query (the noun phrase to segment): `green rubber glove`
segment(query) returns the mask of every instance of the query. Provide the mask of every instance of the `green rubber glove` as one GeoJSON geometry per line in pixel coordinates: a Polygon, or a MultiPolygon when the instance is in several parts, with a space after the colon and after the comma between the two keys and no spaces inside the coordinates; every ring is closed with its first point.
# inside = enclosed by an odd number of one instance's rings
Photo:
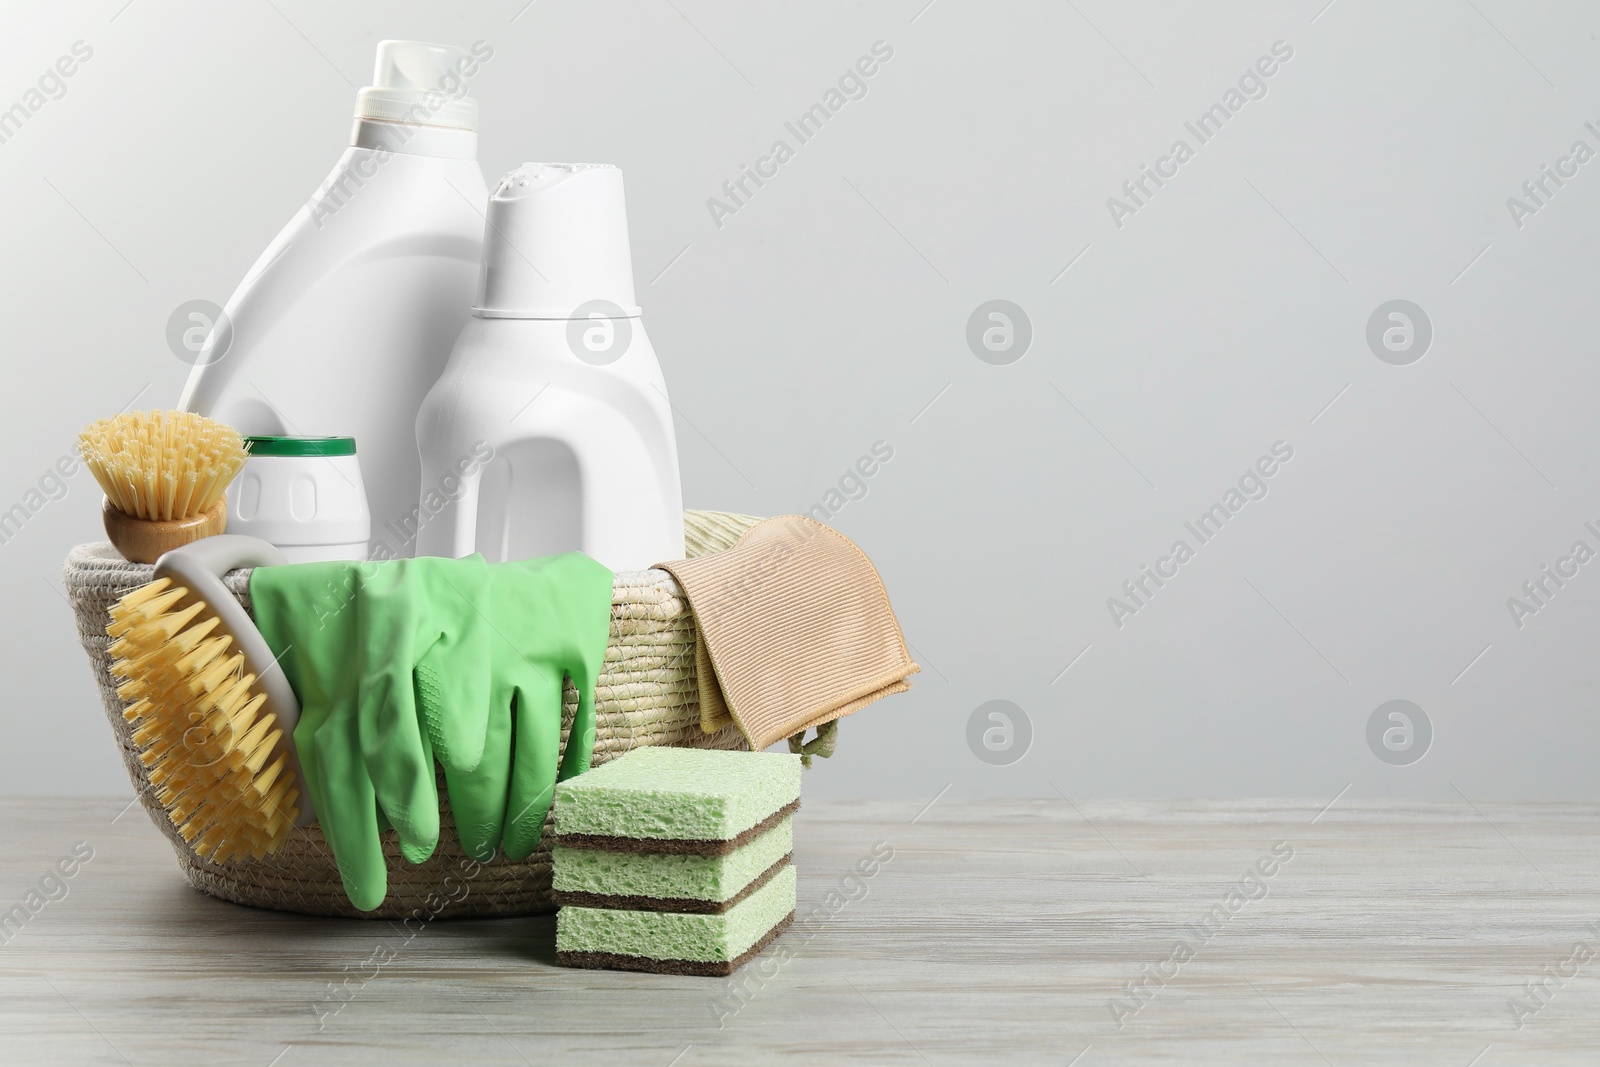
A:
{"type": "MultiPolygon", "coordinates": [[[[469,772],[445,766],[447,790],[463,850],[478,860],[488,860],[501,843],[510,860],[524,860],[537,846],[557,781],[588,770],[595,736],[594,691],[609,639],[613,576],[605,567],[579,552],[533,560],[490,565],[488,605],[491,685],[487,738],[482,762],[469,772]],[[579,696],[564,755],[560,755],[563,678],[570,678],[579,696]]],[[[442,674],[448,650],[430,651],[423,667],[442,674]]]]}
{"type": "Polygon", "coordinates": [[[417,864],[435,849],[440,831],[434,759],[452,773],[471,773],[484,758],[490,703],[489,653],[492,630],[481,606],[487,602],[489,568],[481,555],[458,560],[429,557],[381,562],[314,563],[255,568],[249,582],[254,618],[300,699],[303,711],[293,737],[320,825],[331,847],[350,901],[361,910],[374,910],[386,896],[387,880],[380,835],[386,824],[396,829],[405,859],[417,864]]]}

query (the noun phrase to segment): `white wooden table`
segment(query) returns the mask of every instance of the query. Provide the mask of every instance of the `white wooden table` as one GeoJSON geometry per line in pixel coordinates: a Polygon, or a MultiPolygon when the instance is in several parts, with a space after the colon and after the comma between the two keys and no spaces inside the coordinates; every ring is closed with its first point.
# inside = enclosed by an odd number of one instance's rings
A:
{"type": "Polygon", "coordinates": [[[507,1064],[588,1063],[660,1065],[817,1063],[1436,1064],[1446,1067],[1600,1063],[1600,805],[1362,803],[1346,798],[1318,816],[1324,802],[964,802],[953,792],[929,802],[808,803],[796,823],[802,918],[786,937],[794,958],[780,968],[771,952],[730,980],[568,970],[554,964],[552,918],[434,923],[411,938],[393,924],[277,915],[219,902],[186,888],[167,845],[136,807],[117,818],[123,800],[0,800],[6,833],[0,869],[0,910],[43,902],[26,923],[0,930],[0,1061],[9,1064],[507,1064]],[[80,841],[94,856],[60,884],[44,877],[80,841]],[[876,848],[894,857],[859,882],[845,877],[876,848]],[[1550,976],[1536,998],[1526,983],[1550,976]]]}

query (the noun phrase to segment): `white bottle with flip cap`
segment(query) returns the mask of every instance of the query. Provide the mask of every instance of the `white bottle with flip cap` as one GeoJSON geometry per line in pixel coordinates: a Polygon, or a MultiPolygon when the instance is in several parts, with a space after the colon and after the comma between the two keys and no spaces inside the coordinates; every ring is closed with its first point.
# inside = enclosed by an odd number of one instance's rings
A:
{"type": "Polygon", "coordinates": [[[614,571],[642,569],[684,555],[682,503],[672,411],[660,369],[635,301],[621,171],[610,165],[527,164],[505,175],[490,197],[478,299],[443,372],[416,416],[416,438],[423,462],[418,553],[461,557],[477,550],[492,561],[515,560],[580,549],[614,571]]]}
{"type": "Polygon", "coordinates": [[[414,431],[416,412],[468,316],[479,266],[486,187],[476,159],[478,106],[468,94],[468,82],[494,53],[481,42],[469,50],[408,40],[379,43],[373,85],[358,91],[351,144],[327,179],[263,253],[234,293],[196,362],[178,406],[230,423],[246,436],[353,436],[360,453],[377,558],[411,555],[417,524],[419,468],[414,431]]]}

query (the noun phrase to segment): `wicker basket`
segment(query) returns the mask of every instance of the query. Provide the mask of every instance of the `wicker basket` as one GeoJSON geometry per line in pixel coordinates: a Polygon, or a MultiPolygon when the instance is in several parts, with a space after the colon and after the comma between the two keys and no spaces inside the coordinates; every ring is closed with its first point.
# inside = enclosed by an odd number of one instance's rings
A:
{"type": "MultiPolygon", "coordinates": [[[[65,585],[74,607],[80,641],[89,657],[104,708],[138,798],[151,819],[172,843],[185,878],[198,890],[240,904],[306,914],[382,918],[504,917],[553,911],[549,845],[545,842],[526,860],[512,863],[501,854],[481,865],[469,859],[460,848],[441,781],[441,837],[433,857],[419,865],[403,862],[393,831],[384,834],[389,893],[377,911],[360,913],[347,900],[329,847],[317,826],[294,830],[282,850],[263,859],[215,863],[197,856],[185,843],[156,799],[135,751],[111,674],[106,631],[109,609],[124,594],[150,580],[152,567],[124,561],[107,542],[73,548],[64,567],[65,585]]],[[[695,633],[689,609],[675,580],[662,570],[616,574],[614,582],[611,634],[596,692],[596,734],[593,763],[598,765],[634,748],[650,744],[743,749],[744,741],[732,727],[710,735],[701,732],[695,677],[695,633]]],[[[690,557],[727,548],[757,519],[725,513],[687,512],[686,529],[690,557]]],[[[235,570],[224,579],[227,586],[248,610],[248,570],[235,570]]],[[[576,709],[576,694],[569,683],[564,694],[562,746],[576,709]]]]}

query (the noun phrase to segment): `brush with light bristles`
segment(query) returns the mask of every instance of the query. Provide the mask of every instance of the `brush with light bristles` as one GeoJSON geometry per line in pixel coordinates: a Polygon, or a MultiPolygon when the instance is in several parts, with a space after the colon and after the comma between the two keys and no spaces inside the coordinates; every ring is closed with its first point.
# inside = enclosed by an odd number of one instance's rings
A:
{"type": "Polygon", "coordinates": [[[104,521],[108,537],[125,558],[135,562],[152,563],[164,552],[206,536],[222,533],[226,527],[226,488],[248,458],[245,442],[233,428],[192,412],[132,412],[91,423],[80,436],[79,445],[83,459],[106,494],[104,521]]]}
{"type": "Polygon", "coordinates": [[[252,537],[225,535],[207,538],[163,554],[156,562],[154,580],[126,595],[110,610],[109,650],[135,748],[156,797],[180,835],[201,856],[217,862],[266,855],[280,847],[294,825],[308,825],[314,818],[291,736],[299,717],[299,702],[261,634],[220,578],[234,567],[283,564],[282,556],[272,545],[252,537]]]}

